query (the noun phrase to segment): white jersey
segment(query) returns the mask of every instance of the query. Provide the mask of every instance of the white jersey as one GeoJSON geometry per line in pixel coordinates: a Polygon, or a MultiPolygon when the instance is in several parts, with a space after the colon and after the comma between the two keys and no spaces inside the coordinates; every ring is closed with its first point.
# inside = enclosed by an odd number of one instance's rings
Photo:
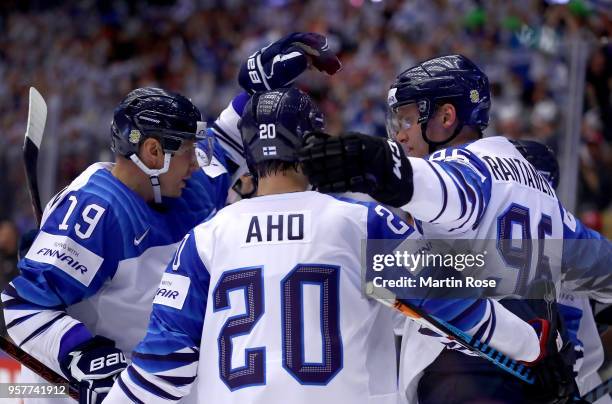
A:
{"type": "Polygon", "coordinates": [[[317,403],[322,404],[397,403],[397,380],[392,311],[362,294],[361,250],[363,241],[369,239],[403,239],[415,231],[381,206],[372,203],[344,200],[310,191],[264,196],[238,202],[223,209],[217,215],[188,234],[163,278],[158,291],[147,335],[134,352],[132,364],[123,372],[107,398],[107,402],[124,402],[129,398],[148,403],[177,401],[186,394],[197,373],[198,402],[239,403],[317,403]]]}
{"type": "MultiPolygon", "coordinates": [[[[497,295],[525,294],[529,281],[540,275],[537,270],[544,266],[552,269],[558,276],[561,267],[579,266],[587,252],[583,250],[584,244],[573,244],[568,248],[563,240],[584,238],[595,239],[602,237],[589,232],[568,212],[562,207],[550,185],[525,159],[510,141],[502,137],[490,137],[460,146],[437,151],[427,159],[409,158],[413,169],[414,197],[402,209],[412,214],[425,237],[431,239],[461,239],[474,240],[472,245],[474,249],[491,247],[487,259],[497,267],[507,269],[494,274],[498,279],[497,295]],[[539,240],[540,244],[524,240],[539,240]],[[502,240],[513,240],[509,244],[502,240]]],[[[437,340],[423,337],[426,333],[418,325],[406,323],[401,357],[400,388],[410,402],[416,401],[416,388],[422,371],[447,347],[455,348],[446,338],[437,340]]],[[[588,260],[592,277],[607,274],[610,253],[609,242],[602,241],[596,246],[608,252],[600,254],[601,260],[588,260]]]]}
{"type": "Polygon", "coordinates": [[[509,243],[502,240],[514,240],[563,239],[563,220],[559,202],[552,187],[525,159],[509,140],[502,137],[490,137],[457,147],[440,150],[432,154],[428,160],[410,158],[414,173],[414,198],[402,208],[413,215],[423,232],[424,237],[430,239],[460,239],[469,240],[474,251],[487,251],[487,268],[504,268],[488,274],[497,278],[496,295],[524,295],[528,282],[536,276],[536,270],[543,260],[548,260],[549,266],[558,270],[561,259],[556,247],[561,245],[557,242],[544,242],[542,246],[532,242],[519,242],[509,243]]]}
{"type": "MultiPolygon", "coordinates": [[[[576,296],[566,292],[562,292],[558,303],[571,339],[575,347],[576,355],[577,359],[574,365],[574,371],[576,374],[576,381],[581,395],[583,395],[599,385],[602,381],[597,372],[604,361],[604,351],[588,298],[583,296],[576,296]]],[[[608,403],[612,403],[611,396],[607,395],[596,402],[599,404],[608,403]]]]}

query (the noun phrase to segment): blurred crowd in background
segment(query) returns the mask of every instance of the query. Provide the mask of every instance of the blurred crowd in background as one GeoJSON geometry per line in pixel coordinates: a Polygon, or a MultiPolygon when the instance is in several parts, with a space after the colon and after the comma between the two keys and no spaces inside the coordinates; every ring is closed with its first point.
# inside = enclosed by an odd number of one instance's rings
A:
{"type": "Polygon", "coordinates": [[[133,88],[153,85],[188,95],[208,119],[213,120],[237,92],[237,68],[251,52],[292,31],[315,31],[329,35],[331,46],[338,51],[344,69],[331,78],[308,72],[297,84],[314,95],[326,115],[328,133],[350,130],[385,136],[386,93],[396,74],[419,61],[445,53],[461,53],[476,61],[491,78],[493,97],[492,122],[485,135],[499,134],[514,138],[535,138],[560,151],[569,81],[569,40],[579,33],[588,47],[585,96],[581,129],[580,162],[577,212],[590,226],[611,236],[612,161],[612,109],[611,105],[612,67],[612,10],[605,0],[574,0],[562,5],[543,0],[491,1],[459,0],[340,0],[336,1],[246,0],[178,0],[120,1],[87,0],[77,1],[43,0],[36,1],[4,0],[0,6],[0,205],[0,269],[14,268],[18,235],[35,226],[25,185],[21,151],[27,116],[29,86],[33,85],[59,109],[55,136],[59,155],[56,190],[60,190],[92,162],[113,159],[108,146],[113,107],[133,88]]]}

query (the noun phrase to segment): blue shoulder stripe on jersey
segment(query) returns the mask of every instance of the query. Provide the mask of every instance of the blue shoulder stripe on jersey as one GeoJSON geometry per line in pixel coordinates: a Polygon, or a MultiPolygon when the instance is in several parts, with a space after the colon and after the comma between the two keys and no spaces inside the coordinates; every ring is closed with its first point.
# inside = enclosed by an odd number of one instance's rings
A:
{"type": "MultiPolygon", "coordinates": [[[[444,163],[440,163],[440,165],[444,165],[446,172],[452,177],[456,178],[461,184],[460,187],[456,182],[455,184],[457,187],[458,191],[464,198],[462,202],[465,202],[465,195],[467,195],[467,199],[469,200],[471,207],[469,215],[468,214],[466,218],[460,225],[453,228],[448,231],[451,232],[461,228],[467,223],[469,222],[473,215],[476,208],[476,191],[468,184],[468,180],[464,177],[462,172],[458,169],[452,165],[444,163]]],[[[482,201],[478,200],[479,210],[482,210],[482,201]]],[[[465,216],[465,214],[459,217],[458,220],[465,216]]]]}
{"type": "Polygon", "coordinates": [[[438,178],[442,189],[443,191],[443,202],[442,207],[440,211],[435,218],[429,221],[431,223],[435,222],[444,212],[446,208],[448,199],[448,194],[446,186],[441,176],[437,171],[432,163],[427,160],[425,160],[430,166],[438,178]]]}
{"type": "Polygon", "coordinates": [[[194,382],[197,377],[197,376],[188,377],[174,376],[160,375],[156,375],[157,377],[174,385],[175,386],[185,386],[190,384],[194,382]]]}
{"type": "Polygon", "coordinates": [[[34,331],[28,336],[24,339],[22,341],[19,345],[21,347],[27,342],[33,338],[39,335],[49,328],[54,323],[58,320],[68,315],[64,312],[60,312],[59,314],[38,328],[34,331]]]}
{"type": "Polygon", "coordinates": [[[465,192],[463,190],[459,185],[458,183],[458,179],[456,178],[454,172],[453,175],[449,175],[454,184],[456,189],[457,189],[461,204],[461,211],[457,219],[458,220],[466,214],[467,205],[465,192]]]}
{"type": "Polygon", "coordinates": [[[131,380],[140,387],[157,396],[169,400],[178,401],[182,397],[177,397],[170,394],[153,383],[152,383],[142,376],[132,365],[127,368],[127,372],[131,380]]]}
{"type": "Polygon", "coordinates": [[[328,195],[335,199],[344,202],[356,205],[360,205],[367,208],[367,238],[371,240],[382,240],[386,239],[399,240],[403,240],[411,235],[415,231],[414,228],[397,216],[388,208],[376,202],[365,201],[361,201],[341,196],[333,195],[328,195]]]}
{"type": "Polygon", "coordinates": [[[40,314],[40,312],[35,312],[37,313],[32,313],[22,317],[16,319],[6,324],[6,329],[9,329],[16,325],[17,325],[31,318],[36,315],[40,314]]]}
{"type": "MultiPolygon", "coordinates": [[[[94,174],[89,182],[83,189],[101,197],[107,201],[116,218],[117,223],[121,230],[121,238],[114,240],[115,245],[120,242],[123,254],[118,259],[126,259],[135,257],[141,254],[140,249],[134,247],[132,236],[135,230],[142,234],[149,226],[156,225],[155,220],[159,220],[159,214],[150,208],[143,199],[138,196],[130,189],[114,177],[110,171],[104,170],[100,170],[94,174]]],[[[148,235],[147,243],[152,246],[168,244],[168,240],[156,240],[155,237],[158,233],[154,232],[148,235]]],[[[114,276],[115,271],[108,275],[114,276]]]]}
{"type": "Polygon", "coordinates": [[[483,217],[491,197],[491,176],[484,163],[480,158],[468,149],[469,143],[455,147],[451,147],[437,152],[432,155],[432,161],[439,163],[443,162],[455,168],[467,184],[465,185],[471,185],[471,189],[464,188],[466,192],[473,192],[478,199],[479,203],[479,208],[472,229],[476,229],[483,217]],[[455,154],[457,158],[452,158],[455,154]]]}
{"type": "Polygon", "coordinates": [[[133,403],[140,404],[145,404],[145,403],[137,398],[130,390],[125,384],[122,379],[121,375],[117,378],[117,382],[119,386],[124,393],[133,403]]]}

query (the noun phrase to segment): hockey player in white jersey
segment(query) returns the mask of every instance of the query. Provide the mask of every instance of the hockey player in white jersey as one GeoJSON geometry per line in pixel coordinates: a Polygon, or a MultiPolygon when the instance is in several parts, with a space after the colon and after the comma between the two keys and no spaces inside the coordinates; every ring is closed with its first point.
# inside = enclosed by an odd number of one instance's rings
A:
{"type": "MultiPolygon", "coordinates": [[[[297,151],[305,137],[322,128],[323,120],[308,96],[293,87],[255,94],[247,105],[240,125],[248,164],[259,184],[257,197],[240,201],[223,209],[213,218],[198,226],[186,236],[165,273],[157,293],[147,335],[134,351],[132,364],[120,375],[105,402],[112,403],[132,402],[157,403],[179,401],[196,383],[200,402],[247,403],[397,403],[397,380],[392,311],[362,295],[361,246],[363,240],[382,239],[399,241],[416,235],[415,230],[380,205],[334,197],[307,190],[308,182],[297,162],[297,151]]],[[[478,329],[491,316],[476,319],[457,310],[448,313],[444,304],[414,301],[465,331],[478,329]]],[[[505,311],[499,317],[518,334],[525,335],[524,359],[533,361],[539,354],[538,341],[532,327],[505,311]]],[[[464,311],[485,312],[486,300],[468,303],[464,311]]]]}
{"type": "MultiPolygon", "coordinates": [[[[531,240],[546,239],[562,240],[567,233],[575,230],[574,218],[562,208],[552,188],[522,156],[508,140],[500,137],[482,138],[482,130],[487,127],[490,98],[487,77],[470,61],[459,54],[428,60],[400,74],[389,92],[388,102],[393,113],[390,126],[392,138],[403,132],[422,137],[425,147],[421,153],[431,153],[428,159],[405,157],[403,149],[394,141],[358,134],[315,140],[301,151],[301,160],[312,184],[327,192],[355,191],[368,193],[379,201],[403,209],[412,215],[425,237],[437,239],[499,240],[497,259],[511,269],[504,274],[500,292],[512,295],[522,293],[536,276],[535,269],[549,258],[560,257],[560,251],[550,251],[555,242],[540,243],[541,249],[528,249],[531,240]],[[524,263],[528,253],[533,255],[531,264],[513,268],[513,264],[524,263]],[[510,241],[518,236],[523,241],[517,251],[510,241]],[[524,255],[524,259],[516,259],[516,254],[524,255]]],[[[556,331],[553,323],[552,332],[542,334],[548,349],[534,369],[541,379],[538,386],[523,396],[520,387],[513,392],[501,388],[494,398],[504,402],[523,400],[566,399],[574,394],[571,373],[555,347],[556,331]]],[[[484,380],[471,388],[474,394],[495,394],[496,385],[484,380]]],[[[591,268],[590,274],[604,274],[607,267],[604,261],[591,268]]],[[[537,319],[543,330],[551,328],[552,319],[537,319]]],[[[415,370],[415,377],[428,363],[420,363],[421,368],[415,370]]],[[[431,398],[431,402],[445,400],[438,395],[431,398]]],[[[447,399],[455,397],[457,391],[449,391],[447,399]]],[[[408,151],[416,146],[407,142],[408,151]]]]}
{"type": "MultiPolygon", "coordinates": [[[[232,175],[239,175],[243,166],[242,147],[237,122],[248,96],[244,93],[237,96],[221,114],[211,129],[204,133],[199,111],[187,98],[158,89],[145,88],[132,91],[115,111],[111,134],[117,164],[98,163],[91,166],[48,204],[44,214],[41,230],[25,259],[20,262],[21,274],[3,291],[4,313],[10,335],[23,349],[72,382],[81,384],[81,402],[100,402],[137,343],[145,333],[155,291],[165,267],[183,236],[194,226],[224,206],[232,175]],[[199,163],[210,165],[197,169],[196,156],[199,163]],[[110,358],[100,366],[100,357],[110,358]]],[[[294,80],[312,63],[331,74],[340,69],[339,61],[326,45],[326,37],[313,33],[294,33],[257,52],[252,58],[257,60],[257,77],[268,86],[278,86],[294,80]]],[[[44,381],[23,368],[23,381],[44,381]]]]}
{"type": "MultiPolygon", "coordinates": [[[[558,307],[563,318],[568,335],[574,345],[576,359],[573,368],[580,395],[584,395],[602,382],[598,372],[604,361],[604,352],[597,325],[594,318],[590,302],[590,298],[603,303],[612,303],[612,289],[606,288],[594,290],[584,287],[579,290],[574,290],[571,284],[567,287],[562,282],[560,295],[558,301],[558,307]]],[[[559,166],[554,153],[549,147],[539,142],[526,140],[521,140],[513,142],[522,155],[546,178],[552,187],[556,189],[560,180],[560,173],[559,166]]],[[[564,265],[568,267],[565,272],[570,272],[574,266],[583,266],[587,263],[598,262],[598,260],[593,261],[592,256],[602,251],[593,251],[590,244],[585,240],[605,240],[602,235],[586,227],[579,219],[575,219],[576,225],[575,231],[571,234],[565,234],[576,239],[565,251],[564,265]]],[[[612,397],[608,394],[594,402],[598,404],[612,404],[612,397]]],[[[597,243],[609,245],[609,241],[597,243]]],[[[601,261],[606,262],[605,257],[601,257],[601,261]]]]}

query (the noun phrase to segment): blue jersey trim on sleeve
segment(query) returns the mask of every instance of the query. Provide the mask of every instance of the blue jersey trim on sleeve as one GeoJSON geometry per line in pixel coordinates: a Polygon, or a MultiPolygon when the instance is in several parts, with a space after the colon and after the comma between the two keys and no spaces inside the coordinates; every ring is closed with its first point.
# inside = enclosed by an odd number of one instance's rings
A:
{"type": "Polygon", "coordinates": [[[131,380],[137,385],[147,391],[159,397],[169,400],[178,401],[182,397],[177,397],[170,394],[153,383],[150,382],[137,371],[132,365],[127,368],[127,372],[131,380]]]}
{"type": "Polygon", "coordinates": [[[130,390],[125,384],[122,379],[121,374],[119,378],[118,376],[117,382],[119,386],[126,396],[133,402],[137,404],[144,404],[144,402],[138,399],[130,390]]]}
{"type": "MultiPolygon", "coordinates": [[[[147,372],[154,373],[177,368],[188,365],[198,360],[199,355],[198,351],[201,341],[202,330],[207,303],[210,275],[199,256],[193,230],[184,239],[166,270],[166,274],[174,276],[182,276],[189,279],[189,285],[187,290],[182,292],[186,293],[182,306],[178,308],[164,304],[162,300],[154,304],[146,336],[135,349],[133,355],[133,362],[147,372]]],[[[160,288],[156,295],[160,293],[160,288]]]]}
{"type": "Polygon", "coordinates": [[[19,345],[20,347],[33,338],[39,335],[49,328],[50,327],[58,320],[68,315],[64,312],[59,312],[57,315],[35,330],[28,336],[22,340],[22,341],[19,345]]]}
{"type": "Polygon", "coordinates": [[[441,210],[435,218],[429,221],[431,223],[436,221],[444,212],[446,208],[448,199],[448,194],[446,186],[442,178],[435,168],[432,163],[426,160],[426,161],[430,166],[438,178],[443,192],[443,202],[441,210]]]}
{"type": "Polygon", "coordinates": [[[470,143],[459,146],[449,148],[438,151],[430,156],[430,161],[436,164],[459,182],[454,184],[458,186],[460,200],[466,194],[472,206],[469,216],[463,223],[449,231],[459,230],[468,223],[472,223],[471,228],[476,229],[484,216],[491,197],[491,175],[482,160],[476,155],[466,148],[470,143]],[[475,217],[473,217],[476,202],[478,205],[478,210],[475,217]]]}
{"type": "Polygon", "coordinates": [[[250,97],[246,92],[242,92],[233,98],[232,102],[232,106],[238,115],[242,116],[244,109],[244,108],[250,97]]]}
{"type": "Polygon", "coordinates": [[[75,347],[88,340],[92,338],[91,333],[87,329],[83,323],[79,323],[75,325],[62,336],[60,343],[60,348],[58,354],[58,361],[61,362],[75,347]]]}
{"type": "Polygon", "coordinates": [[[377,240],[389,239],[402,240],[410,236],[416,230],[403,220],[395,215],[391,210],[383,205],[374,202],[364,201],[360,201],[345,197],[329,195],[338,200],[352,204],[360,205],[367,208],[367,238],[372,240],[379,239],[377,240]]]}

